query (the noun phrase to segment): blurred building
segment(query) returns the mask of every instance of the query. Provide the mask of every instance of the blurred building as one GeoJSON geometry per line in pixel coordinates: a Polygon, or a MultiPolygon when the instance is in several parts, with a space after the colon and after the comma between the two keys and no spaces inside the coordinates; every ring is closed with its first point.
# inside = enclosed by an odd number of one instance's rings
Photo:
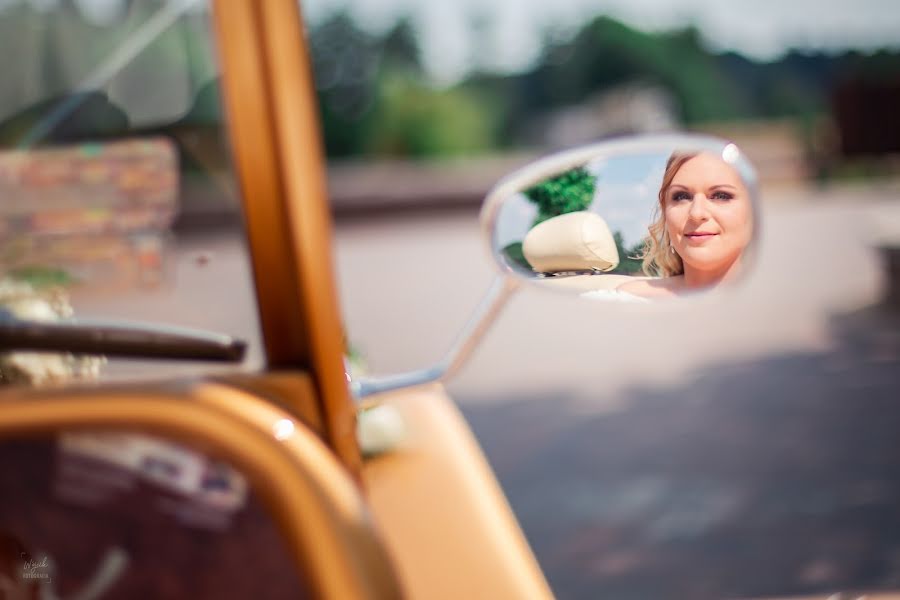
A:
{"type": "Polygon", "coordinates": [[[659,86],[641,83],[629,83],[596,95],[577,105],[552,111],[535,124],[530,140],[534,146],[557,149],[571,147],[618,135],[672,131],[680,128],[676,101],[670,92],[659,86]]]}

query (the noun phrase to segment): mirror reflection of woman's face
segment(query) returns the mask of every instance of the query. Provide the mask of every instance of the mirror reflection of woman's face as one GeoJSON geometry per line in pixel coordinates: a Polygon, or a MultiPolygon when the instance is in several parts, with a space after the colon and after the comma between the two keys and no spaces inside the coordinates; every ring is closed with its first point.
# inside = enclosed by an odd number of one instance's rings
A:
{"type": "Polygon", "coordinates": [[[742,179],[735,169],[720,158],[712,154],[701,153],[684,163],[675,175],[665,194],[665,218],[670,240],[686,267],[702,271],[726,270],[737,262],[752,236],[752,215],[749,193],[742,179]]]}

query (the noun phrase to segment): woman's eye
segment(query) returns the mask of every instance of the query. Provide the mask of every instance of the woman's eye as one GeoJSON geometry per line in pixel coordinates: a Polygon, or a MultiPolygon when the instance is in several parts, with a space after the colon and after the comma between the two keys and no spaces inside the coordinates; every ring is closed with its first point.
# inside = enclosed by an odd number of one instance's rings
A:
{"type": "Polygon", "coordinates": [[[685,200],[689,200],[690,196],[687,192],[681,191],[672,192],[671,199],[675,201],[685,200]]]}
{"type": "Polygon", "coordinates": [[[715,191],[712,196],[714,199],[721,200],[729,200],[733,199],[733,194],[723,191],[715,191]]]}

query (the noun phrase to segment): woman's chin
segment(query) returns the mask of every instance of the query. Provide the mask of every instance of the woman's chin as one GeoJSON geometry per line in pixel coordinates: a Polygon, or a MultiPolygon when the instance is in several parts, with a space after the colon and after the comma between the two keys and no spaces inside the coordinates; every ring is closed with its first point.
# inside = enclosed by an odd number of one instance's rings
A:
{"type": "Polygon", "coordinates": [[[727,259],[714,252],[706,252],[701,249],[694,248],[687,251],[681,257],[685,266],[700,271],[705,271],[714,270],[729,262],[727,259]]]}
{"type": "Polygon", "coordinates": [[[731,254],[725,255],[712,249],[700,248],[692,248],[683,253],[681,257],[686,269],[690,269],[699,272],[723,272],[729,270],[732,265],[738,260],[740,254],[731,254]]]}

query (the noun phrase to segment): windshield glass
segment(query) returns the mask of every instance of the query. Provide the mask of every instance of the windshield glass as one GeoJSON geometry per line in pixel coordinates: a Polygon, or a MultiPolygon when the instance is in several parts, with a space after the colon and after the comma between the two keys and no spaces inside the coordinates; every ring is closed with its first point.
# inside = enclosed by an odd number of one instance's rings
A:
{"type": "MultiPolygon", "coordinates": [[[[262,362],[251,274],[241,228],[238,190],[231,165],[220,101],[218,70],[207,3],[151,1],[135,2],[5,2],[0,5],[0,47],[9,58],[0,91],[0,306],[16,317],[44,321],[73,317],[133,320],[216,331],[249,341],[249,351],[244,367],[253,368],[262,362]]],[[[211,368],[198,363],[150,362],[111,360],[91,362],[89,372],[107,377],[155,376],[211,368]]],[[[75,375],[85,363],[49,364],[46,359],[10,365],[7,355],[2,370],[7,379],[25,378],[37,382],[75,375]]]]}

